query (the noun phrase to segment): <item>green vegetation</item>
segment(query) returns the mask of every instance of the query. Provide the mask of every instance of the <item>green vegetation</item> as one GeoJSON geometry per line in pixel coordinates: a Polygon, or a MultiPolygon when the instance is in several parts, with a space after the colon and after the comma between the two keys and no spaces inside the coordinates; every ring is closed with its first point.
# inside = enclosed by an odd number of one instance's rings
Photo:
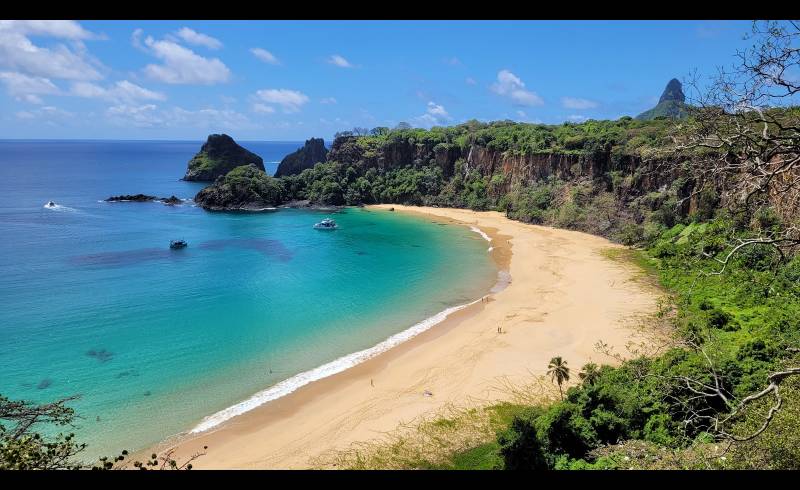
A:
{"type": "Polygon", "coordinates": [[[245,209],[276,205],[282,202],[285,195],[285,191],[279,180],[269,176],[263,171],[252,165],[245,165],[234,168],[223,177],[219,177],[214,184],[200,191],[194,199],[197,203],[208,209],[245,209]]]}
{"type": "MultiPolygon", "coordinates": [[[[769,396],[745,407],[732,419],[724,420],[742,398],[766,388],[770,374],[800,361],[800,256],[782,261],[772,248],[757,246],[735,259],[721,276],[715,274],[722,266],[706,254],[719,257],[725,250],[724,243],[748,233],[721,211],[712,221],[679,223],[651,238],[646,248],[625,254],[648,267],[673,296],[676,313],[672,319],[675,338],[671,348],[658,357],[637,356],[617,366],[586,364],[579,373],[580,383],[567,389],[562,401],[516,404],[488,431],[470,447],[461,446],[444,454],[404,459],[404,468],[502,469],[729,468],[798,468],[800,440],[800,379],[791,378],[781,385],[782,411],[759,437],[739,443],[720,437],[720,431],[742,439],[758,431],[775,399],[769,396]],[[699,396],[693,391],[708,392],[699,383],[713,387],[715,374],[729,403],[715,395],[699,396]]],[[[566,361],[555,357],[548,367],[548,378],[560,386],[566,361]]],[[[384,445],[363,452],[361,467],[370,467],[387,449],[384,445]]],[[[457,439],[463,424],[454,424],[450,431],[438,435],[439,440],[457,439]]],[[[418,444],[408,434],[402,446],[418,444]]],[[[354,460],[344,458],[345,467],[354,460]]]]}
{"type": "Polygon", "coordinates": [[[189,161],[187,171],[183,179],[198,181],[214,181],[217,177],[222,176],[238,166],[252,164],[263,171],[264,167],[262,158],[240,146],[229,136],[225,134],[211,134],[203,145],[200,151],[189,161]]]}

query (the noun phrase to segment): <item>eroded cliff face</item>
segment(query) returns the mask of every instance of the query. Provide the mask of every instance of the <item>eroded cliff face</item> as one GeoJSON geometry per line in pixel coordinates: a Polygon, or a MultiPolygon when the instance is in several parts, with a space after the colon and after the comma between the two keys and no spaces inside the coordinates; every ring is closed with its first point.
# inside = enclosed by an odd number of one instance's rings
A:
{"type": "MultiPolygon", "coordinates": [[[[611,184],[612,174],[616,173],[621,179],[627,177],[623,198],[629,198],[667,188],[680,176],[675,167],[656,161],[645,161],[637,155],[612,155],[611,148],[591,154],[565,153],[520,154],[499,151],[472,143],[466,148],[453,145],[415,143],[405,140],[387,143],[377,150],[366,149],[358,145],[356,137],[341,137],[334,141],[327,160],[360,166],[365,171],[370,168],[386,171],[407,166],[438,166],[446,178],[451,178],[458,168],[465,174],[476,171],[483,176],[503,175],[503,182],[499,190],[504,192],[551,178],[569,182],[590,179],[611,184]]],[[[678,192],[688,196],[691,190],[690,186],[678,192]]]]}
{"type": "Polygon", "coordinates": [[[295,175],[300,173],[307,168],[311,168],[317,163],[326,161],[328,150],[325,148],[323,139],[319,138],[311,138],[305,142],[304,146],[293,153],[285,157],[280,163],[275,173],[275,177],[279,177],[289,175],[295,175]]]}

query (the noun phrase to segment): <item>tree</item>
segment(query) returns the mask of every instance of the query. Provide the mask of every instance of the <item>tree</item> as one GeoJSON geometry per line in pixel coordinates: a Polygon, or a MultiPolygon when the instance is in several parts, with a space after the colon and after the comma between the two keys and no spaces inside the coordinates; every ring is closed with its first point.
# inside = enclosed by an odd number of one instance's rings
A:
{"type": "MultiPolygon", "coordinates": [[[[123,469],[129,464],[126,460],[129,451],[124,450],[114,458],[103,457],[93,466],[77,459],[78,455],[86,448],[86,444],[76,442],[74,433],[46,436],[36,430],[40,425],[61,426],[74,426],[75,412],[66,404],[79,398],[75,396],[63,398],[50,403],[38,404],[27,401],[15,401],[0,395],[0,470],[52,470],[65,469],[69,470],[86,469],[104,470],[123,469]]],[[[184,462],[180,463],[172,458],[173,451],[169,451],[160,457],[155,454],[145,463],[137,461],[132,462],[134,467],[142,469],[192,469],[192,462],[206,452],[195,453],[184,462]]]]}
{"type": "Polygon", "coordinates": [[[584,384],[593,385],[600,375],[599,369],[596,363],[591,362],[584,365],[581,372],[579,373],[579,377],[584,384]]]}
{"type": "Polygon", "coordinates": [[[395,127],[394,129],[397,130],[404,130],[411,129],[412,127],[409,123],[405,122],[399,122],[395,127]]]}
{"type": "MultiPolygon", "coordinates": [[[[800,25],[795,21],[755,21],[750,38],[755,40],[753,47],[737,53],[738,63],[731,69],[720,68],[707,89],[700,88],[697,78],[691,82],[692,92],[690,118],[676,126],[672,136],[674,147],[667,150],[670,163],[678,172],[688,169],[693,181],[692,192],[677,204],[696,199],[711,191],[718,192],[721,203],[748,222],[757,212],[771,207],[788,223],[797,218],[797,210],[800,206],[800,111],[793,105],[800,90],[800,80],[794,75],[800,67],[800,25]]],[[[722,266],[720,274],[735,255],[744,248],[767,246],[775,248],[782,257],[800,247],[800,229],[796,226],[788,226],[780,230],[760,230],[751,237],[739,237],[728,245],[729,253],[716,259],[722,266]]]]}
{"type": "Polygon", "coordinates": [[[67,406],[68,402],[75,400],[77,396],[60,399],[54,402],[41,405],[26,401],[12,401],[0,394],[0,469],[78,469],[84,466],[74,461],[75,456],[85,449],[86,445],[75,442],[73,433],[66,434],[60,433],[56,436],[45,437],[34,430],[40,425],[71,426],[75,416],[73,409],[67,406]]]}
{"type": "Polygon", "coordinates": [[[547,373],[551,378],[551,380],[556,382],[558,385],[562,401],[563,397],[562,385],[565,381],[569,381],[569,369],[567,366],[567,362],[563,360],[560,356],[551,359],[550,363],[548,365],[548,369],[547,373]]]}

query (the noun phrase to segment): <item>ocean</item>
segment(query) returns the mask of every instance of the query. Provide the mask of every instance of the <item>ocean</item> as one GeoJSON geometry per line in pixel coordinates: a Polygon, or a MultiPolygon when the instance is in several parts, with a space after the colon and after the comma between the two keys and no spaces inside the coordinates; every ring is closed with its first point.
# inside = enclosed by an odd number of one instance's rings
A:
{"type": "MultiPolygon", "coordinates": [[[[80,417],[72,431],[88,446],[84,459],[142,449],[182,432],[207,429],[245,410],[291,392],[299,386],[349,367],[434,325],[450,309],[474,301],[491,288],[498,276],[483,237],[469,228],[387,211],[349,208],[337,213],[289,209],[259,214],[209,213],[189,202],[174,207],[159,203],[103,202],[108,196],[139,193],[190,200],[205,184],[181,181],[188,161],[201,146],[201,141],[0,141],[0,396],[42,402],[79,394],[71,405],[80,417]],[[325,217],[334,217],[340,228],[334,231],[317,231],[311,226],[325,217]],[[170,239],[186,239],[188,248],[169,250],[170,239]],[[52,199],[58,206],[52,209],[43,206],[52,199]]],[[[268,172],[273,173],[282,157],[302,146],[302,142],[247,142],[239,144],[263,157],[268,172]]]]}

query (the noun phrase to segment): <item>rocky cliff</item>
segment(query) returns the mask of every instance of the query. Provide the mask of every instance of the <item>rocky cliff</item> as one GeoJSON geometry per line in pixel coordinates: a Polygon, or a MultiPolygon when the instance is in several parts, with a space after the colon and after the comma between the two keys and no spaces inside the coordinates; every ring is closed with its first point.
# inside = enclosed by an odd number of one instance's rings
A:
{"type": "Polygon", "coordinates": [[[637,116],[638,120],[651,120],[660,117],[664,117],[678,119],[686,117],[688,113],[681,82],[674,78],[669,81],[662,94],[657,105],[651,109],[637,116]]]}
{"type": "Polygon", "coordinates": [[[285,157],[280,163],[275,174],[275,177],[298,174],[307,168],[311,168],[317,163],[326,161],[328,150],[325,148],[323,139],[319,138],[311,138],[305,142],[304,146],[293,153],[285,157]]]}
{"type": "Polygon", "coordinates": [[[457,171],[457,162],[465,175],[474,171],[485,177],[501,174],[503,183],[497,190],[505,193],[515,187],[528,186],[536,182],[554,178],[565,181],[587,178],[594,180],[609,179],[612,173],[630,177],[631,191],[639,195],[658,190],[670,185],[679,176],[674,171],[666,172],[659,169],[659,161],[645,161],[639,154],[625,153],[610,145],[589,153],[555,152],[520,154],[515,152],[495,150],[474,142],[465,146],[417,143],[408,139],[401,139],[385,144],[377,150],[367,150],[357,143],[357,137],[338,137],[333,143],[327,160],[360,166],[364,171],[370,168],[383,172],[407,166],[439,166],[445,178],[450,178],[457,171]]]}
{"type": "Polygon", "coordinates": [[[200,150],[189,162],[187,171],[184,180],[193,181],[213,181],[217,178],[225,175],[235,168],[244,165],[252,164],[257,168],[263,171],[265,170],[262,158],[240,146],[229,136],[225,134],[211,134],[200,150]]]}

